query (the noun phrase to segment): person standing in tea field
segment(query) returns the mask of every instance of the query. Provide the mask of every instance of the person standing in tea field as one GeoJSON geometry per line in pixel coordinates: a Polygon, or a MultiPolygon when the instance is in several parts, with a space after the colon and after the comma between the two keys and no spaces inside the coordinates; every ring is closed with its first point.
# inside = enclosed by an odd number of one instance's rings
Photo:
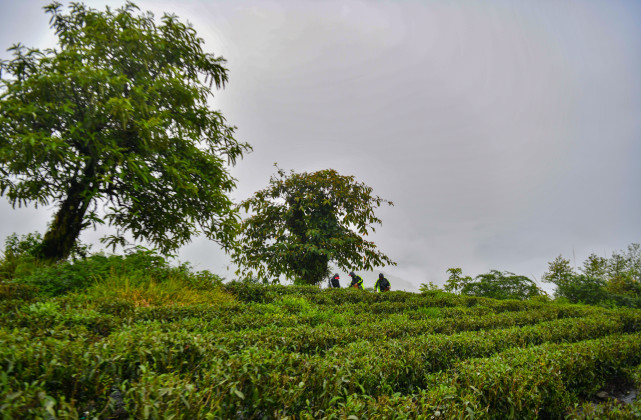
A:
{"type": "Polygon", "coordinates": [[[340,278],[338,273],[337,273],[331,278],[330,283],[330,287],[333,288],[341,288],[339,280],[340,278]]]}
{"type": "Polygon", "coordinates": [[[383,273],[380,273],[378,278],[375,284],[375,288],[378,293],[389,291],[391,286],[389,281],[384,277],[383,273]]]}
{"type": "Polygon", "coordinates": [[[363,283],[363,279],[358,275],[356,275],[353,271],[349,273],[349,275],[352,279],[352,280],[349,287],[352,287],[364,290],[363,283]]]}

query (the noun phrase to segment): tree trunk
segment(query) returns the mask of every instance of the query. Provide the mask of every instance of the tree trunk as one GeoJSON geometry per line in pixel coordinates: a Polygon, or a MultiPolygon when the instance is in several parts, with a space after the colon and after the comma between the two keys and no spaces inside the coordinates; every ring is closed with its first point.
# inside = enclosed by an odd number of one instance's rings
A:
{"type": "Polygon", "coordinates": [[[53,221],[44,237],[40,252],[40,256],[44,259],[54,261],[65,259],[69,256],[84,226],[83,221],[91,199],[87,195],[87,190],[85,185],[76,183],[70,187],[68,195],[61,205],[55,216],[53,221]]]}
{"type": "Polygon", "coordinates": [[[94,197],[95,189],[95,179],[97,175],[96,158],[92,157],[87,160],[81,176],[72,181],[65,199],[60,206],[45,236],[39,253],[41,258],[52,261],[58,261],[68,258],[82,230],[85,226],[83,221],[90,203],[94,197]]]}

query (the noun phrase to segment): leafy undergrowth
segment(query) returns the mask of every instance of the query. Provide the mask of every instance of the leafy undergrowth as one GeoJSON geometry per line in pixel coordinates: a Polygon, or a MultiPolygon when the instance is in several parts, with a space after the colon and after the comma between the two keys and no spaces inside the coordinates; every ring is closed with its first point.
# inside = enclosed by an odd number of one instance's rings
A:
{"type": "Polygon", "coordinates": [[[641,311],[553,303],[542,300],[520,301],[465,297],[434,291],[418,294],[395,292],[378,294],[351,289],[329,290],[299,286],[266,286],[233,282],[225,284],[216,276],[206,272],[194,273],[187,267],[172,268],[152,255],[140,253],[124,257],[92,257],[82,262],[34,269],[30,274],[0,283],[0,412],[4,418],[58,418],[62,419],[237,418],[363,418],[637,418],[641,412],[639,400],[622,402],[613,397],[622,389],[638,390],[641,383],[641,311]]]}

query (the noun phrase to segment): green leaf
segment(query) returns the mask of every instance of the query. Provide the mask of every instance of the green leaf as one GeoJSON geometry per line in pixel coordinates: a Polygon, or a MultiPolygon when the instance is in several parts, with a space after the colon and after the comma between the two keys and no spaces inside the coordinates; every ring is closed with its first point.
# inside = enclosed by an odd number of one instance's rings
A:
{"type": "Polygon", "coordinates": [[[236,396],[243,400],[245,399],[245,396],[241,391],[234,387],[232,390],[236,396]]]}

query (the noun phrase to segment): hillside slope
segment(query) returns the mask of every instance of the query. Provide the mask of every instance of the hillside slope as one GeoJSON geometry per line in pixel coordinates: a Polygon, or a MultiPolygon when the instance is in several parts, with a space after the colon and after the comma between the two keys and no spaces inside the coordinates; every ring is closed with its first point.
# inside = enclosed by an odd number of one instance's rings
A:
{"type": "Polygon", "coordinates": [[[314,287],[268,286],[234,283],[222,284],[218,279],[181,270],[150,270],[129,274],[113,269],[94,277],[84,287],[45,297],[41,288],[12,282],[0,283],[0,410],[5,418],[245,418],[557,418],[606,415],[616,418],[632,418],[641,411],[638,400],[625,406],[611,402],[589,403],[617,387],[638,388],[641,374],[641,311],[550,303],[545,301],[503,301],[433,292],[424,295],[402,292],[379,294],[356,290],[323,290],[314,287]]]}

